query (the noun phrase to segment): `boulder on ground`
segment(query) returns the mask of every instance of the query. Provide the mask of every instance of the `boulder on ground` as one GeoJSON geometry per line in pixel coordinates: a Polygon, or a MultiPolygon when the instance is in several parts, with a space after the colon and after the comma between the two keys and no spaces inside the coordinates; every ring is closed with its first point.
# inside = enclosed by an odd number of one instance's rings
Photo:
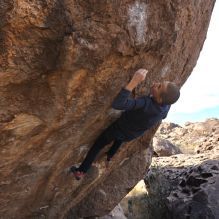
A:
{"type": "Polygon", "coordinates": [[[156,155],[160,157],[161,156],[170,156],[172,155],[181,153],[180,149],[170,142],[169,140],[158,137],[154,137],[153,140],[153,148],[156,155]]]}

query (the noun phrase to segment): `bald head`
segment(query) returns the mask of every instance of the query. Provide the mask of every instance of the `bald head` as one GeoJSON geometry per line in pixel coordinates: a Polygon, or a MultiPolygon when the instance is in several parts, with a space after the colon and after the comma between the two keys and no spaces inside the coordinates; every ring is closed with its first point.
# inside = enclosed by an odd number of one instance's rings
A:
{"type": "Polygon", "coordinates": [[[179,88],[175,83],[167,81],[163,82],[164,84],[164,88],[160,94],[161,100],[162,100],[162,104],[167,104],[169,105],[174,103],[178,100],[180,96],[180,92],[179,88]]]}

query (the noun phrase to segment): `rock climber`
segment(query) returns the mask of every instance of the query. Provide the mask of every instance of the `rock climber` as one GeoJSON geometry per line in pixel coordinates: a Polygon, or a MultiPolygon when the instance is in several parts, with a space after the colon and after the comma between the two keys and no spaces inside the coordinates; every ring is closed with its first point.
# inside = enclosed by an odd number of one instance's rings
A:
{"type": "Polygon", "coordinates": [[[177,101],[180,95],[180,91],[178,86],[174,83],[169,81],[158,82],[153,84],[150,89],[150,92],[148,96],[142,96],[138,98],[130,98],[130,95],[133,89],[140,83],[145,80],[146,76],[148,72],[146,69],[138,69],[135,73],[130,82],[124,87],[122,87],[120,91],[114,100],[112,104],[112,108],[119,110],[124,110],[119,118],[103,131],[96,140],[93,145],[88,152],[85,158],[79,167],[73,166],[70,168],[70,172],[73,173],[74,177],[78,180],[84,177],[84,176],[91,166],[97,155],[100,151],[105,146],[113,142],[112,146],[110,148],[106,154],[106,163],[109,163],[123,142],[127,142],[132,140],[142,135],[147,130],[160,121],[166,117],[171,105],[177,101]]]}

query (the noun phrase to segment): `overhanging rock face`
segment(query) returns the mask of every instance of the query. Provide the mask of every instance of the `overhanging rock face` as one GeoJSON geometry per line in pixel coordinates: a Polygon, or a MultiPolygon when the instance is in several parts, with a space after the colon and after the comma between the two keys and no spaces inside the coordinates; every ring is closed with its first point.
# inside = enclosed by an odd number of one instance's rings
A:
{"type": "Polygon", "coordinates": [[[7,0],[1,0],[0,7],[0,94],[1,99],[0,116],[1,145],[0,150],[0,190],[1,196],[0,214],[2,218],[73,218],[107,214],[142,177],[149,164],[151,158],[149,144],[156,128],[148,132],[141,138],[126,145],[118,152],[110,169],[106,171],[103,164],[104,156],[99,156],[97,160],[99,172],[94,168],[86,179],[80,182],[73,181],[71,177],[65,175],[65,168],[73,164],[80,163],[86,152],[100,132],[106,127],[118,116],[118,112],[112,110],[110,106],[113,99],[119,91],[129,80],[137,68],[146,68],[150,71],[147,80],[135,90],[135,96],[148,93],[150,85],[153,81],[171,80],[181,85],[185,82],[195,65],[204,42],[214,4],[213,0],[180,1],[176,0],[151,1],[117,0],[59,0],[35,1],[21,0],[17,1],[7,0]]]}

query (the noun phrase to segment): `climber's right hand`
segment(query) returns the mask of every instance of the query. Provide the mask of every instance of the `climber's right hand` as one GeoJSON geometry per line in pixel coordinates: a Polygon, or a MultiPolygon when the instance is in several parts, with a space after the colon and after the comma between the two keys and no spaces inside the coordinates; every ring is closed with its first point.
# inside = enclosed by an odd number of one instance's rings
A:
{"type": "Polygon", "coordinates": [[[141,69],[137,70],[134,74],[133,78],[131,80],[137,84],[138,84],[143,81],[144,81],[148,72],[148,70],[144,69],[141,69]]]}
{"type": "Polygon", "coordinates": [[[145,79],[148,72],[148,70],[144,69],[141,69],[137,70],[134,74],[134,75],[131,80],[126,86],[125,88],[130,91],[131,91],[141,82],[145,79]]]}

